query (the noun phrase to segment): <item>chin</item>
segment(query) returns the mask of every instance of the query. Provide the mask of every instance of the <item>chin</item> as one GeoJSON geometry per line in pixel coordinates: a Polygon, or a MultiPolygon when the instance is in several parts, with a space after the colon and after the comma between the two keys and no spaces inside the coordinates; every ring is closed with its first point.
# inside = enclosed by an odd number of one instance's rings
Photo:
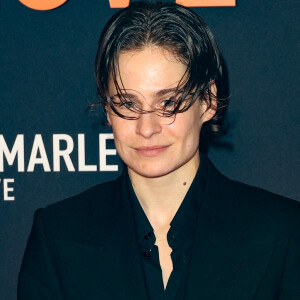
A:
{"type": "Polygon", "coordinates": [[[150,164],[145,164],[137,166],[129,166],[130,169],[141,176],[149,178],[156,178],[164,176],[176,170],[177,168],[173,166],[173,167],[169,165],[165,166],[162,164],[158,164],[148,163],[150,164]]]}

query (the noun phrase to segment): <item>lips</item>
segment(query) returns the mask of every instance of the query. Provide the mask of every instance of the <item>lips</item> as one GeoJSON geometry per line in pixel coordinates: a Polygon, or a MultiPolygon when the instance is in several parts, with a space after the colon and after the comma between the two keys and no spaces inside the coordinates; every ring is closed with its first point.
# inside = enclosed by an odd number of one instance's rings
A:
{"type": "Polygon", "coordinates": [[[154,146],[150,146],[134,148],[136,152],[140,155],[147,157],[153,157],[157,156],[162,153],[166,151],[169,146],[170,145],[152,145],[154,146]]]}

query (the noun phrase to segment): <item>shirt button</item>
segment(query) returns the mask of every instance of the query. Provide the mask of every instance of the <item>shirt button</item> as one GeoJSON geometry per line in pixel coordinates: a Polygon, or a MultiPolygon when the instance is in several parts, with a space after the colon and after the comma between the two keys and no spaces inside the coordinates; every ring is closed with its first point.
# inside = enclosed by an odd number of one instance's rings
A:
{"type": "Polygon", "coordinates": [[[151,255],[150,251],[145,251],[143,254],[144,257],[147,261],[149,259],[151,255]]]}
{"type": "Polygon", "coordinates": [[[151,236],[151,232],[150,232],[144,236],[145,239],[149,239],[151,236]]]}

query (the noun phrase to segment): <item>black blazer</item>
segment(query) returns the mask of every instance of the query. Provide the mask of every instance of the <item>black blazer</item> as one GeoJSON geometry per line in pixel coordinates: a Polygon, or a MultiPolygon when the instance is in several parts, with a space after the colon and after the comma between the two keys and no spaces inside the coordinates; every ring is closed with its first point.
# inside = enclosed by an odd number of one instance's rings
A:
{"type": "MultiPolygon", "coordinates": [[[[230,180],[222,175],[209,162],[208,179],[198,219],[184,299],[259,300],[277,299],[286,300],[300,299],[300,206],[298,202],[281,197],[257,188],[252,187],[230,180]]],[[[148,299],[130,203],[121,196],[127,192],[126,179],[127,174],[123,171],[123,175],[114,181],[98,185],[77,196],[62,201],[36,212],[33,226],[25,253],[19,277],[18,290],[18,300],[95,299],[99,300],[112,299],[124,299],[137,300],[148,299]]]]}

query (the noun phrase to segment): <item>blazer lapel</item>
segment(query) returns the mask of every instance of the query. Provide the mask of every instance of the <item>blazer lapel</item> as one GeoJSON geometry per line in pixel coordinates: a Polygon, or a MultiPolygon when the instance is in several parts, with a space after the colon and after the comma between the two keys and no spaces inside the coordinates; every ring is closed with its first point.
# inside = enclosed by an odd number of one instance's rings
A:
{"type": "MultiPolygon", "coordinates": [[[[187,283],[185,299],[251,299],[261,280],[271,257],[275,238],[270,236],[253,237],[249,231],[238,201],[231,191],[230,181],[226,179],[210,164],[207,184],[199,214],[187,283]]],[[[73,281],[71,288],[76,288],[82,299],[148,299],[142,266],[131,207],[127,196],[128,188],[127,176],[124,171],[122,176],[115,181],[106,184],[106,192],[99,188],[88,200],[91,204],[86,219],[82,220],[82,228],[79,237],[55,241],[61,262],[62,269],[73,281]]]]}
{"type": "Polygon", "coordinates": [[[238,199],[231,199],[235,197],[230,191],[229,180],[226,179],[210,164],[207,184],[203,201],[202,201],[195,235],[194,246],[192,251],[191,262],[187,282],[186,295],[185,299],[252,299],[253,296],[262,278],[272,254],[275,238],[272,236],[253,238],[247,228],[242,211],[239,206],[235,204],[238,199]]]}
{"type": "Polygon", "coordinates": [[[122,176],[112,183],[108,195],[96,195],[97,199],[91,200],[90,217],[86,222],[80,240],[76,241],[57,241],[58,246],[68,264],[69,275],[78,287],[83,299],[147,299],[147,295],[140,255],[137,242],[133,217],[130,203],[124,193],[128,192],[124,184],[126,179],[123,171],[122,176]]]}

